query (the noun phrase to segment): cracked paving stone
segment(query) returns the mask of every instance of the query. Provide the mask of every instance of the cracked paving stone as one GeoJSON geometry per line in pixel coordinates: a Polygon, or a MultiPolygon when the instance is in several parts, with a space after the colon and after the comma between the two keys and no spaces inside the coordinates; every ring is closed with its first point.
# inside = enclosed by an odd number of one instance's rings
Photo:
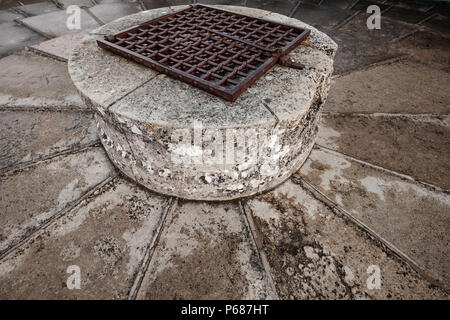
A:
{"type": "Polygon", "coordinates": [[[69,60],[71,54],[76,45],[87,35],[87,32],[78,32],[80,33],[69,34],[59,37],[48,40],[32,46],[30,48],[31,50],[36,51],[40,54],[46,55],[65,62],[69,60]]]}
{"type": "Polygon", "coordinates": [[[442,34],[426,30],[421,30],[398,41],[392,44],[392,49],[402,54],[407,54],[411,60],[418,61],[422,63],[427,64],[450,73],[450,35],[442,34]]]}
{"type": "Polygon", "coordinates": [[[31,161],[35,161],[47,156],[66,151],[70,149],[79,148],[99,141],[97,134],[96,126],[93,118],[93,114],[84,112],[38,112],[16,111],[4,111],[0,113],[0,170],[9,166],[31,161]]]}
{"type": "Polygon", "coordinates": [[[378,242],[369,237],[367,233],[319,201],[298,184],[289,180],[271,192],[249,200],[245,208],[253,214],[278,292],[281,299],[446,299],[446,293],[431,285],[408,266],[391,253],[383,249],[378,242]],[[379,286],[375,280],[377,271],[381,276],[379,286]]]}
{"type": "Polygon", "coordinates": [[[60,212],[69,207],[81,197],[98,184],[115,174],[115,170],[101,147],[87,149],[81,152],[55,158],[34,164],[30,166],[12,171],[0,177],[0,213],[0,255],[22,240],[29,234],[47,222],[60,212]]]}
{"type": "Polygon", "coordinates": [[[46,36],[48,38],[52,38],[72,33],[77,33],[82,30],[91,29],[99,26],[99,23],[92,17],[83,9],[81,9],[80,14],[81,14],[80,19],[81,24],[79,29],[69,29],[67,25],[67,21],[69,14],[65,10],[61,10],[45,14],[30,17],[20,20],[22,24],[39,33],[46,36]]]}
{"type": "Polygon", "coordinates": [[[66,214],[38,233],[4,258],[0,263],[0,298],[6,299],[126,299],[148,248],[152,245],[158,229],[162,222],[163,213],[168,205],[167,198],[149,192],[126,180],[117,178],[105,185],[66,214]],[[80,268],[80,290],[68,290],[67,285],[69,275],[67,268],[74,265],[80,268]]]}
{"type": "Polygon", "coordinates": [[[450,73],[434,69],[418,63],[407,61],[400,61],[353,72],[332,80],[330,91],[323,111],[344,113],[348,112],[361,113],[429,113],[450,114],[450,92],[447,87],[450,82],[450,73]]]}
{"type": "Polygon", "coordinates": [[[275,298],[276,294],[273,290],[268,277],[263,267],[249,230],[246,224],[245,216],[240,211],[237,202],[212,203],[202,202],[185,202],[180,200],[178,207],[171,211],[166,219],[165,225],[138,294],[138,299],[260,299],[275,298]]]}
{"type": "Polygon", "coordinates": [[[398,248],[435,279],[448,286],[449,282],[450,258],[448,229],[450,225],[450,198],[447,194],[428,189],[422,185],[381,170],[347,159],[341,155],[324,150],[314,150],[299,172],[303,178],[358,220],[398,248]]]}
{"type": "MultiPolygon", "coordinates": [[[[0,29],[2,33],[2,40],[0,43],[0,58],[8,55],[14,52],[19,51],[29,45],[33,45],[40,42],[41,42],[47,39],[39,34],[29,29],[14,22],[5,22],[0,24],[0,29]]],[[[0,70],[4,70],[1,67],[0,70]]]]}
{"type": "Polygon", "coordinates": [[[417,26],[413,26],[401,23],[388,19],[381,19],[381,29],[368,30],[366,23],[368,15],[363,12],[355,17],[349,22],[337,30],[333,30],[328,33],[339,46],[335,59],[335,73],[340,74],[346,72],[398,56],[400,54],[395,50],[391,49],[390,41],[394,40],[408,34],[417,29],[417,26]]]}
{"type": "Polygon", "coordinates": [[[79,96],[69,76],[66,64],[62,62],[49,58],[29,53],[22,53],[8,56],[0,60],[0,106],[5,107],[32,107],[34,108],[49,107],[57,109],[61,107],[67,107],[86,108],[79,96]]]}
{"type": "Polygon", "coordinates": [[[400,116],[391,117],[387,116],[360,116],[338,115],[327,115],[323,117],[316,143],[320,145],[364,161],[410,176],[424,182],[432,184],[444,189],[450,189],[450,183],[448,176],[450,169],[450,128],[448,115],[441,118],[408,117],[400,116]]]}

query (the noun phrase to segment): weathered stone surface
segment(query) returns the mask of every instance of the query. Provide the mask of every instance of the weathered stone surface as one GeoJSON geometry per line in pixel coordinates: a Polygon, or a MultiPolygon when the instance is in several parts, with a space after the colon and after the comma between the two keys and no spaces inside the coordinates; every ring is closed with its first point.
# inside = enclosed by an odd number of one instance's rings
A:
{"type": "Polygon", "coordinates": [[[57,7],[53,2],[49,1],[45,1],[43,2],[18,6],[14,9],[16,9],[24,13],[29,16],[34,16],[48,13],[60,10],[57,7]]]}
{"type": "MultiPolygon", "coordinates": [[[[89,32],[94,35],[106,35],[116,33],[120,31],[140,24],[146,21],[158,18],[159,17],[173,12],[172,8],[166,7],[162,8],[144,11],[139,12],[130,16],[120,18],[107,24],[97,28],[89,32]]],[[[185,7],[186,6],[180,6],[180,8],[176,7],[177,11],[185,7]]]]}
{"type": "Polygon", "coordinates": [[[83,39],[81,43],[74,50],[69,62],[69,74],[76,87],[86,103],[94,109],[99,109],[101,112],[113,103],[157,75],[156,71],[130,61],[108,51],[101,49],[97,44],[96,40],[103,36],[89,35],[83,39]]]}
{"type": "Polygon", "coordinates": [[[379,166],[409,175],[424,182],[430,183],[445,189],[450,189],[450,183],[448,177],[450,170],[450,164],[448,160],[450,155],[450,133],[448,116],[442,117],[440,121],[438,118],[415,117],[364,116],[356,116],[334,115],[332,116],[324,116],[320,131],[317,140],[318,144],[379,166]]]}
{"type": "Polygon", "coordinates": [[[62,61],[67,61],[72,53],[73,50],[86,35],[86,32],[81,32],[79,33],[68,34],[63,36],[48,40],[32,46],[31,47],[32,50],[44,55],[47,55],[54,58],[58,59],[62,61]]]}
{"type": "Polygon", "coordinates": [[[0,106],[5,107],[50,107],[56,109],[62,107],[85,107],[68,75],[66,64],[52,59],[29,53],[10,55],[0,60],[0,106]]]}
{"type": "Polygon", "coordinates": [[[280,299],[446,299],[446,293],[432,286],[408,266],[391,253],[382,248],[379,243],[371,239],[366,233],[319,201],[299,185],[288,181],[271,192],[249,200],[247,210],[250,209],[262,239],[262,247],[267,256],[280,299]],[[374,272],[371,266],[379,267],[381,279],[379,290],[369,287],[366,283],[373,284],[374,272]]]}
{"type": "Polygon", "coordinates": [[[390,42],[400,37],[407,35],[417,29],[417,27],[401,23],[388,19],[381,19],[381,29],[376,29],[368,30],[366,23],[369,14],[361,13],[339,29],[330,32],[330,36],[338,43],[339,47],[335,60],[335,73],[339,74],[350,71],[375,63],[395,57],[401,54],[390,48],[390,42]]]}
{"type": "Polygon", "coordinates": [[[82,112],[41,112],[5,111],[0,113],[0,170],[6,167],[21,163],[33,161],[74,148],[79,148],[94,143],[98,141],[97,132],[93,118],[93,114],[82,112]]]}
{"type": "MultiPolygon", "coordinates": [[[[336,44],[324,34],[312,27],[311,32],[312,45],[298,47],[290,55],[308,66],[303,70],[276,66],[244,93],[233,103],[229,103],[204,91],[164,75],[159,75],[151,69],[142,67],[146,71],[137,73],[131,68],[138,69],[138,65],[98,48],[95,40],[103,34],[120,30],[166,13],[164,9],[157,9],[136,14],[116,21],[92,31],[91,36],[84,39],[69,62],[69,71],[77,87],[87,103],[97,110],[104,119],[103,125],[114,126],[106,136],[104,142],[119,139],[120,152],[109,152],[113,160],[126,174],[152,190],[188,199],[223,200],[250,195],[272,187],[286,179],[292,172],[297,170],[311,149],[317,129],[318,113],[326,97],[336,44]],[[192,135],[197,124],[201,123],[200,136],[211,154],[220,148],[228,152],[220,143],[234,142],[227,135],[227,130],[242,130],[235,135],[245,136],[244,130],[258,130],[259,138],[238,147],[245,152],[250,148],[261,150],[255,163],[248,159],[224,162],[223,155],[217,154],[218,161],[205,160],[209,155],[198,146],[186,143],[186,139],[177,139],[181,129],[192,135]],[[174,162],[173,154],[186,157],[180,162],[174,162]],[[190,160],[200,150],[200,163],[190,160]],[[119,88],[111,88],[112,83],[119,84],[119,88]],[[276,163],[281,163],[281,169],[274,168],[276,163]]],[[[303,27],[310,27],[299,21],[277,14],[269,14],[261,10],[227,6],[219,7],[266,18],[303,27]]],[[[174,11],[184,8],[172,7],[174,11]]]]}
{"type": "Polygon", "coordinates": [[[436,32],[432,32],[428,30],[421,31],[418,31],[411,35],[392,44],[393,50],[397,50],[400,54],[407,54],[410,59],[436,67],[445,71],[450,72],[450,36],[447,34],[441,34],[436,32]]]}
{"type": "Polygon", "coordinates": [[[327,101],[323,111],[344,113],[348,112],[359,113],[431,113],[450,114],[450,91],[447,90],[450,77],[449,73],[430,68],[422,64],[405,61],[381,65],[365,70],[350,73],[333,80],[327,101]]]}
{"type": "MultiPolygon", "coordinates": [[[[249,7],[261,9],[285,15],[289,15],[295,6],[297,2],[298,1],[292,0],[273,0],[269,1],[261,0],[249,0],[245,2],[248,7],[249,7]]],[[[231,3],[234,5],[239,5],[235,0],[235,3],[231,3]]]]}
{"type": "Polygon", "coordinates": [[[22,24],[39,33],[49,38],[61,36],[67,34],[73,33],[77,33],[83,30],[91,29],[96,27],[100,24],[83,9],[81,9],[80,12],[81,16],[80,17],[80,29],[69,29],[67,25],[67,20],[70,15],[65,10],[61,10],[37,16],[30,17],[20,20],[22,24]]]}
{"type": "Polygon", "coordinates": [[[79,205],[33,237],[3,259],[0,264],[0,298],[7,299],[126,299],[146,251],[153,243],[157,231],[162,221],[163,213],[167,206],[166,199],[143,190],[135,185],[121,179],[116,180],[104,186],[87,199],[82,201],[79,205]],[[73,271],[67,271],[68,267],[74,265],[80,267],[80,289],[68,290],[67,281],[73,271]]]}
{"type": "Polygon", "coordinates": [[[107,23],[122,17],[130,15],[140,11],[140,7],[138,3],[108,3],[104,4],[95,5],[88,10],[97,17],[101,21],[104,23],[107,23]]]}
{"type": "Polygon", "coordinates": [[[2,24],[8,22],[12,22],[16,19],[19,19],[24,17],[23,15],[13,11],[9,10],[0,10],[0,24],[2,24]]]}
{"type": "Polygon", "coordinates": [[[420,185],[391,174],[345,158],[338,154],[320,150],[314,150],[300,170],[302,177],[309,182],[352,215],[356,219],[362,222],[379,235],[398,248],[414,261],[433,278],[449,285],[450,256],[448,228],[450,224],[450,197],[446,194],[430,190],[420,185]]]}
{"type": "Polygon", "coordinates": [[[14,52],[22,50],[25,46],[32,45],[45,40],[46,38],[39,34],[29,29],[14,22],[6,22],[0,24],[0,30],[2,30],[2,40],[0,43],[0,57],[6,56],[14,52]]]}
{"type": "Polygon", "coordinates": [[[0,200],[0,206],[2,214],[0,218],[0,254],[19,242],[28,234],[43,225],[63,210],[71,205],[92,188],[112,175],[115,171],[102,149],[98,147],[73,154],[59,157],[22,169],[14,171],[0,178],[0,188],[2,196],[0,200]]]}
{"type": "Polygon", "coordinates": [[[58,0],[58,4],[59,3],[64,7],[62,8],[66,8],[72,5],[76,5],[80,7],[91,7],[98,1],[88,0],[58,0]]]}
{"type": "Polygon", "coordinates": [[[145,299],[274,299],[276,295],[266,274],[246,223],[245,217],[239,210],[238,203],[215,203],[181,202],[177,208],[168,215],[165,225],[138,294],[138,298],[145,299]]]}
{"type": "Polygon", "coordinates": [[[337,25],[348,17],[353,13],[352,11],[344,10],[321,5],[317,5],[305,3],[302,3],[297,9],[294,14],[293,17],[311,25],[321,30],[325,30],[330,29],[337,25]]]}

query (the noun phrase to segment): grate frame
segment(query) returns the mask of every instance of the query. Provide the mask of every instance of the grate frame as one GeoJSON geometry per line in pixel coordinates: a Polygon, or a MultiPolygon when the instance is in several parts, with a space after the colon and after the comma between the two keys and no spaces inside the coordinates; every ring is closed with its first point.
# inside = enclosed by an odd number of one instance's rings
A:
{"type": "MultiPolygon", "coordinates": [[[[284,65],[290,65],[286,61],[286,55],[309,36],[310,30],[278,23],[203,5],[195,4],[183,10],[165,15],[98,40],[99,47],[110,51],[209,92],[229,101],[233,101],[278,62],[284,65]]],[[[300,65],[290,64],[296,68],[300,65]]]]}

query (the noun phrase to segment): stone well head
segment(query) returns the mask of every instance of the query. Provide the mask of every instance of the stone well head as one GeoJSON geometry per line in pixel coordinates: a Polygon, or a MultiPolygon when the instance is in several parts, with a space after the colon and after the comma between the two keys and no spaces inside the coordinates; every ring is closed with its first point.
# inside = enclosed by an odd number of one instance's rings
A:
{"type": "Polygon", "coordinates": [[[295,19],[258,9],[229,6],[212,6],[230,11],[311,30],[308,40],[289,53],[290,59],[306,66],[301,70],[277,64],[255,82],[235,100],[231,102],[162,73],[124,58],[99,47],[97,41],[105,36],[182,9],[184,6],[145,11],[112,22],[90,32],[74,50],[69,62],[69,73],[84,100],[94,111],[100,138],[111,160],[124,174],[153,191],[182,198],[198,200],[226,200],[249,196],[274,187],[284,181],[302,165],[313,146],[320,118],[320,110],[326,98],[333,69],[333,58],[338,46],[327,36],[318,30],[295,19]]]}

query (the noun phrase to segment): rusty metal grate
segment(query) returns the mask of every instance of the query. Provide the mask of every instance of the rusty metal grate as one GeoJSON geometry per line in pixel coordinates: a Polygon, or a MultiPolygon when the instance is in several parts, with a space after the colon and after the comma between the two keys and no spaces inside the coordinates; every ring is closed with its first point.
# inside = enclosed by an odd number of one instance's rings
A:
{"type": "Polygon", "coordinates": [[[292,62],[285,56],[309,35],[309,30],[285,25],[209,7],[200,5],[193,5],[186,9],[160,17],[135,27],[124,30],[116,34],[106,36],[104,40],[98,40],[98,45],[103,48],[186,82],[230,101],[234,100],[277,62],[293,67],[301,68],[303,66],[292,62]]]}

